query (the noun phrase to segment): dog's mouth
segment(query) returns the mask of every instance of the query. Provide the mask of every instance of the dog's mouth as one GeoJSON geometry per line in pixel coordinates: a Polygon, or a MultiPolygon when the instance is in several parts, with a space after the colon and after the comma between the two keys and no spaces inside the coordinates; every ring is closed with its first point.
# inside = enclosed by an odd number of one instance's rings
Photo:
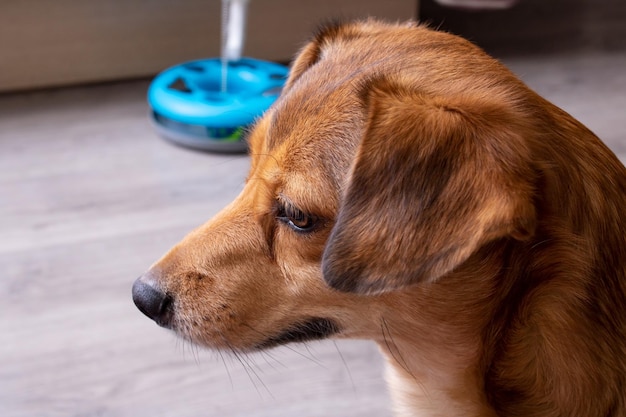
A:
{"type": "Polygon", "coordinates": [[[258,349],[266,349],[289,343],[298,342],[304,342],[324,339],[340,332],[340,327],[332,320],[324,318],[311,318],[295,324],[278,334],[267,339],[255,347],[258,349]]]}

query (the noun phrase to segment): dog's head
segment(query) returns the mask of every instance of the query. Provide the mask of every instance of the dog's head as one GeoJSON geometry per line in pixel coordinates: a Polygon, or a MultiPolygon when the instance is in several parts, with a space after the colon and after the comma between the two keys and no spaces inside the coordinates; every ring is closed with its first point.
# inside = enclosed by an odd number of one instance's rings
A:
{"type": "Polygon", "coordinates": [[[367,337],[380,330],[379,317],[406,290],[447,278],[450,273],[461,270],[482,246],[498,239],[524,240],[533,234],[535,219],[533,200],[534,173],[525,139],[534,129],[523,116],[525,88],[503,67],[463,39],[414,25],[388,25],[370,21],[326,27],[305,47],[295,61],[283,95],[250,132],[251,171],[241,195],[214,218],[187,236],[134,284],[134,301],[147,315],[186,338],[211,347],[249,349],[330,336],[367,337]]]}

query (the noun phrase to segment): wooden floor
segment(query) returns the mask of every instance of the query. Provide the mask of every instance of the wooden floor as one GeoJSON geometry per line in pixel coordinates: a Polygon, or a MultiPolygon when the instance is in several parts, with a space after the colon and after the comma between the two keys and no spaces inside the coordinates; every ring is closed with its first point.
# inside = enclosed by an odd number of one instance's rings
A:
{"type": "MultiPolygon", "coordinates": [[[[129,292],[134,279],[184,234],[213,215],[239,192],[248,167],[248,157],[203,154],[177,148],[155,137],[148,122],[145,98],[147,82],[130,83],[0,97],[0,417],[101,416],[121,417],[196,416],[245,417],[390,416],[388,395],[381,376],[382,364],[375,346],[367,342],[323,342],[282,348],[240,359],[200,350],[179,341],[136,311],[129,292]]],[[[535,59],[511,59],[507,62],[531,86],[582,121],[607,142],[624,161],[626,151],[626,53],[535,59]]]]}

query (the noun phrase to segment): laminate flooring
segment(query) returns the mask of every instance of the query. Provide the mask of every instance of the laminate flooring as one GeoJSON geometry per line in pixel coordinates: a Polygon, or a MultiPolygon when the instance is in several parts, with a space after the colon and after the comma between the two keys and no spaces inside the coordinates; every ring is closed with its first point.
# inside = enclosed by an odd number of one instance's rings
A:
{"type": "MultiPolygon", "coordinates": [[[[144,317],[131,302],[130,289],[134,279],[191,229],[204,222],[240,192],[249,163],[248,157],[201,153],[175,147],[156,137],[149,123],[145,95],[148,83],[144,81],[0,96],[0,417],[104,416],[119,417],[198,416],[242,417],[391,416],[390,403],[382,376],[383,364],[376,347],[367,341],[328,341],[283,347],[269,352],[240,357],[201,350],[182,342],[144,317]]],[[[529,58],[519,57],[504,60],[532,87],[594,130],[622,159],[626,159],[626,54],[617,52],[529,58]]]]}

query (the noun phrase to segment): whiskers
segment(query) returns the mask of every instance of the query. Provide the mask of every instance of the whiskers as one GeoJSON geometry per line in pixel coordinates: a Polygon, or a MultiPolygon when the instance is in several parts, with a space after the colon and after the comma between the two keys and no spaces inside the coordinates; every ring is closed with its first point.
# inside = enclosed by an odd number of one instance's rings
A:
{"type": "MultiPolygon", "coordinates": [[[[222,340],[227,347],[228,345],[228,353],[232,354],[236,360],[240,363],[259,396],[263,398],[262,392],[260,388],[262,387],[266,393],[270,396],[271,399],[276,399],[259,374],[263,372],[254,361],[247,353],[237,349],[230,344],[222,334],[222,340]]],[[[225,360],[224,363],[226,365],[225,360]]]]}
{"type": "MultiPolygon", "coordinates": [[[[181,331],[176,338],[176,347],[181,350],[185,359],[191,359],[198,368],[206,370],[206,359],[212,359],[222,364],[230,387],[234,391],[238,382],[248,380],[261,399],[277,400],[271,388],[273,384],[284,385],[286,379],[292,377],[280,375],[299,362],[300,364],[295,366],[296,369],[305,369],[307,362],[325,370],[330,370],[330,365],[323,360],[329,360],[328,354],[333,355],[332,348],[323,355],[318,356],[313,346],[305,342],[301,342],[294,346],[286,345],[279,346],[275,349],[240,348],[223,333],[214,333],[215,342],[223,347],[219,349],[205,349],[193,342],[191,337],[185,336],[181,331]],[[306,362],[302,363],[303,358],[306,362]]],[[[357,392],[353,376],[347,361],[338,344],[333,340],[332,341],[338,360],[331,361],[341,367],[339,360],[345,370],[345,381],[348,381],[353,392],[357,392]]],[[[265,340],[268,336],[246,324],[242,324],[265,340]]],[[[219,372],[219,368],[215,371],[219,372]]]]}
{"type": "Polygon", "coordinates": [[[200,350],[199,346],[194,343],[189,339],[178,336],[175,338],[176,342],[176,347],[182,351],[183,359],[187,360],[187,353],[190,354],[196,366],[201,367],[202,363],[200,359],[200,350]]]}
{"type": "Polygon", "coordinates": [[[345,359],[338,346],[335,340],[332,340],[333,343],[335,347],[336,351],[340,358],[342,362],[348,376],[352,389],[353,393],[357,394],[356,393],[356,387],[353,379],[352,374],[345,359]]]}
{"type": "Polygon", "coordinates": [[[387,349],[393,359],[421,388],[426,397],[430,401],[431,399],[427,389],[420,379],[414,374],[401,352],[395,340],[388,324],[384,317],[381,317],[381,330],[384,342],[387,349]]]}

